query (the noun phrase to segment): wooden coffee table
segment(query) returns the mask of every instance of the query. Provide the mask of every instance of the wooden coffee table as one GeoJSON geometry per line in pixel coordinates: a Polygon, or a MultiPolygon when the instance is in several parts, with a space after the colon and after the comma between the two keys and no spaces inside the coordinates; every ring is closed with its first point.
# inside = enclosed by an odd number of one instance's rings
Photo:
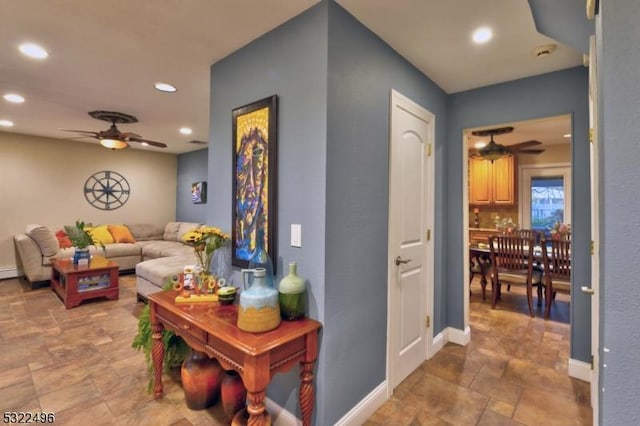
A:
{"type": "Polygon", "coordinates": [[[74,264],[71,258],[52,260],[52,270],[51,287],[62,300],[67,309],[77,306],[84,300],[102,297],[117,300],[119,296],[118,277],[118,265],[102,256],[94,255],[88,265],[79,266],[74,264]]]}

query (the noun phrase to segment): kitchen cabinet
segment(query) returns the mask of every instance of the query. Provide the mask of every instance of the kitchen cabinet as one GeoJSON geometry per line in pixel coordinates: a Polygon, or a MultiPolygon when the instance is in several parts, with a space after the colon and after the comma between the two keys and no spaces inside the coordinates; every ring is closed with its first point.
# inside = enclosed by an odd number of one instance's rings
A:
{"type": "Polygon", "coordinates": [[[469,203],[473,205],[514,205],[516,202],[516,161],[514,156],[510,155],[496,160],[492,162],[477,158],[471,158],[469,161],[469,203]]]}

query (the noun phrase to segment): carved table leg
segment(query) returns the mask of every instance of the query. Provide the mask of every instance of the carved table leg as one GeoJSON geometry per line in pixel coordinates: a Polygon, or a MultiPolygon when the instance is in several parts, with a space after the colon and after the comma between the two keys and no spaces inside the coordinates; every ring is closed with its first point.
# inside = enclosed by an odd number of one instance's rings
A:
{"type": "Polygon", "coordinates": [[[265,405],[264,406],[265,390],[257,392],[253,392],[249,391],[248,396],[249,403],[247,409],[250,416],[248,422],[248,426],[263,426],[267,424],[266,420],[265,405]]]}
{"type": "Polygon", "coordinates": [[[314,406],[314,399],[313,376],[312,370],[315,362],[311,362],[301,362],[301,371],[300,375],[301,379],[301,384],[299,394],[299,398],[303,421],[303,426],[311,426],[312,414],[314,406]]]}
{"type": "Polygon", "coordinates": [[[158,399],[162,397],[163,391],[162,375],[163,371],[164,346],[162,340],[162,332],[163,328],[161,324],[151,324],[153,342],[152,351],[152,357],[154,373],[154,398],[158,399]]]}

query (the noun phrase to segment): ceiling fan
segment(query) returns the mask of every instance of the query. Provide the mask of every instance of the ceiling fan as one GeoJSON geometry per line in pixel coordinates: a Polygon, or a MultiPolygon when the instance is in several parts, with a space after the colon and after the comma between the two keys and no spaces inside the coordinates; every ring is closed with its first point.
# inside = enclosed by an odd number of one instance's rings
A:
{"type": "Polygon", "coordinates": [[[508,146],[498,144],[493,140],[494,135],[500,135],[509,133],[513,131],[514,127],[501,127],[503,128],[498,128],[475,131],[473,131],[471,135],[483,137],[490,136],[490,142],[483,147],[471,151],[470,157],[478,157],[492,161],[509,155],[526,154],[539,154],[545,151],[542,149],[525,149],[530,147],[543,144],[542,142],[534,140],[526,141],[508,146]]]}
{"type": "Polygon", "coordinates": [[[135,123],[139,120],[134,116],[118,112],[106,111],[92,111],[87,114],[96,119],[111,122],[111,126],[106,130],[97,132],[93,131],[62,129],[60,130],[79,133],[83,137],[89,137],[98,139],[103,146],[112,149],[123,149],[129,147],[130,141],[166,149],[167,145],[163,143],[144,139],[138,134],[130,132],[122,132],[116,127],[116,123],[120,124],[125,123],[135,123]]]}

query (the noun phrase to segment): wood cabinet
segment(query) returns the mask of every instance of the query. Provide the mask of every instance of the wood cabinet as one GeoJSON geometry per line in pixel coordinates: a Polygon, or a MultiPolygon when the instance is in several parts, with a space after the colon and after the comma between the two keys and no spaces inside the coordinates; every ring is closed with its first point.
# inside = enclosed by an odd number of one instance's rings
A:
{"type": "Polygon", "coordinates": [[[473,205],[514,205],[516,202],[516,161],[514,156],[508,156],[491,162],[483,159],[473,158],[469,159],[469,203],[473,205]]]}

